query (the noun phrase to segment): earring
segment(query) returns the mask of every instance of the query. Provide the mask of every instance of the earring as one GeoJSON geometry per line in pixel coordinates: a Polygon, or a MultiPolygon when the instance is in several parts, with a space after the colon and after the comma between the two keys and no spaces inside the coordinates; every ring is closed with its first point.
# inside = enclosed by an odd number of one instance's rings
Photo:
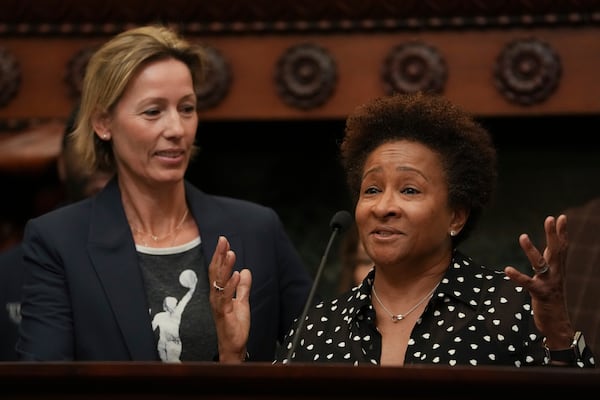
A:
{"type": "Polygon", "coordinates": [[[108,138],[109,138],[107,134],[103,134],[102,137],[103,140],[108,140],[108,138]]]}
{"type": "Polygon", "coordinates": [[[453,237],[457,235],[457,232],[453,230],[450,231],[450,236],[453,237]]]}

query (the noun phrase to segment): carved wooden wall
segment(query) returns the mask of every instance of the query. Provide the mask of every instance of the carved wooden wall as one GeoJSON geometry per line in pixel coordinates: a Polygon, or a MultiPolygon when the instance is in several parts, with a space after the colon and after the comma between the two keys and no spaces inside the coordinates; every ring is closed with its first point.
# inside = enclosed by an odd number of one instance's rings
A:
{"type": "Polygon", "coordinates": [[[395,91],[427,90],[442,93],[477,115],[485,117],[600,115],[600,0],[572,0],[564,1],[530,0],[485,1],[477,0],[174,0],[3,0],[0,4],[0,173],[17,175],[25,173],[41,174],[57,155],[63,123],[78,97],[85,65],[95,48],[114,34],[132,26],[160,22],[175,26],[190,39],[207,45],[213,69],[201,92],[202,119],[209,121],[246,121],[341,120],[356,106],[371,97],[395,91]]]}
{"type": "Polygon", "coordinates": [[[30,121],[65,117],[77,97],[87,60],[96,46],[112,35],[130,26],[160,21],[175,25],[189,38],[207,44],[214,69],[204,88],[201,104],[206,119],[342,118],[355,106],[370,97],[393,91],[429,90],[443,93],[478,115],[593,113],[600,112],[600,81],[593,78],[600,68],[600,1],[472,1],[462,0],[366,1],[362,0],[308,1],[233,0],[195,1],[172,0],[167,3],[151,0],[89,1],[65,0],[60,1],[6,0],[0,6],[0,126],[4,129],[27,125],[30,121]]]}

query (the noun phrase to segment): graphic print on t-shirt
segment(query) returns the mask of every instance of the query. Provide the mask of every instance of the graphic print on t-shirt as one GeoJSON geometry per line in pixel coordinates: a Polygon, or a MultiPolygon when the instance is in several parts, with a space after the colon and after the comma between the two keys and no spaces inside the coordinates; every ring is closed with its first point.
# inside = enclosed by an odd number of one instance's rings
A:
{"type": "Polygon", "coordinates": [[[163,301],[163,311],[156,314],[152,321],[152,327],[154,331],[159,330],[158,349],[159,355],[162,361],[167,362],[181,362],[180,358],[182,350],[182,342],[180,336],[181,317],[186,306],[190,300],[195,290],[198,279],[196,274],[193,270],[185,269],[179,276],[179,283],[188,290],[182,298],[178,301],[175,297],[169,296],[165,297],[163,301]]]}
{"type": "Polygon", "coordinates": [[[156,357],[164,362],[213,361],[218,357],[218,343],[215,326],[209,299],[212,287],[209,283],[208,272],[199,238],[183,245],[170,248],[138,248],[139,263],[146,289],[148,310],[150,318],[148,328],[154,330],[156,357]]]}

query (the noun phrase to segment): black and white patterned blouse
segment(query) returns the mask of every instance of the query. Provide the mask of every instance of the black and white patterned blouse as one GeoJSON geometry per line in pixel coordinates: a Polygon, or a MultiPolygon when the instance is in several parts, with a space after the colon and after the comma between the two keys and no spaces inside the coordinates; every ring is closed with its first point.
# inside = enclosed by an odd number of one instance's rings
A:
{"type": "MultiPolygon", "coordinates": [[[[417,321],[410,338],[405,357],[405,364],[471,365],[539,366],[548,364],[542,343],[543,339],[534,324],[530,296],[524,288],[515,285],[504,273],[473,264],[472,260],[456,251],[449,267],[423,313],[417,321]]],[[[372,305],[371,291],[375,273],[375,268],[367,276],[362,284],[330,301],[318,303],[308,314],[292,358],[295,362],[316,362],[349,363],[356,365],[380,365],[382,338],[375,325],[376,314],[372,305]]],[[[275,362],[286,362],[298,321],[296,321],[279,350],[275,362]]],[[[583,362],[577,363],[578,367],[594,367],[592,351],[585,349],[583,362]]]]}

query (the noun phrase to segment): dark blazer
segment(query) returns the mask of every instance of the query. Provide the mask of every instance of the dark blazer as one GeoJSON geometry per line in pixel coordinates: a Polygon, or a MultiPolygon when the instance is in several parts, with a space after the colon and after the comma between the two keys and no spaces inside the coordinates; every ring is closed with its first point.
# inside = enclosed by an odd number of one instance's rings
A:
{"type": "Polygon", "coordinates": [[[21,289],[22,285],[24,272],[22,258],[22,247],[18,244],[0,254],[0,361],[14,361],[18,359],[15,347],[20,318],[21,289]]]}
{"type": "Polygon", "coordinates": [[[600,242],[598,234],[600,227],[600,197],[596,197],[581,205],[572,207],[566,210],[568,228],[569,246],[567,251],[565,284],[569,314],[574,328],[583,332],[587,343],[597,356],[600,352],[600,297],[598,293],[600,286],[600,242]]]}
{"type": "MultiPolygon", "coordinates": [[[[75,360],[108,361],[131,360],[159,360],[133,237],[123,209],[119,187],[115,178],[96,196],[61,208],[29,221],[26,225],[23,244],[24,258],[29,273],[25,278],[21,325],[17,348],[21,360],[75,360]]],[[[281,341],[294,320],[301,312],[313,282],[274,210],[248,201],[205,194],[186,181],[185,186],[187,202],[200,231],[206,266],[208,266],[220,235],[226,236],[236,254],[235,270],[250,268],[253,278],[250,300],[251,314],[251,329],[247,348],[253,361],[273,361],[277,340],[281,341]]]]}

